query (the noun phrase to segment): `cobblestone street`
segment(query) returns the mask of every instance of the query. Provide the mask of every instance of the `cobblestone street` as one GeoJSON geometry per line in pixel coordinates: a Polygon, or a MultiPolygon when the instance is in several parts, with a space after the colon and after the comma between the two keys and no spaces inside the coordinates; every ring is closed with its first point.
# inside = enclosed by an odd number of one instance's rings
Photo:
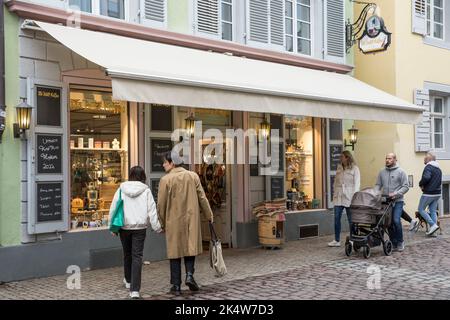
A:
{"type": "MultiPolygon", "coordinates": [[[[325,244],[333,238],[328,237],[288,242],[282,250],[249,249],[245,250],[225,250],[224,254],[229,274],[222,278],[216,278],[209,267],[207,254],[199,257],[196,264],[196,280],[202,287],[198,293],[191,293],[184,286],[182,296],[177,297],[167,294],[169,287],[169,266],[167,261],[151,263],[144,266],[141,292],[144,299],[191,299],[195,300],[212,299],[258,299],[262,300],[283,299],[450,299],[450,220],[442,220],[444,233],[436,238],[426,238],[423,231],[413,234],[405,232],[406,248],[403,253],[394,252],[390,257],[384,256],[381,247],[374,248],[371,257],[367,260],[360,254],[354,254],[349,258],[345,256],[344,248],[328,248],[325,244]],[[367,286],[369,267],[380,270],[380,288],[369,290],[367,286]]],[[[89,271],[81,274],[81,290],[69,290],[66,283],[69,275],[4,284],[0,286],[0,299],[128,299],[128,292],[122,286],[122,268],[89,271]]]]}

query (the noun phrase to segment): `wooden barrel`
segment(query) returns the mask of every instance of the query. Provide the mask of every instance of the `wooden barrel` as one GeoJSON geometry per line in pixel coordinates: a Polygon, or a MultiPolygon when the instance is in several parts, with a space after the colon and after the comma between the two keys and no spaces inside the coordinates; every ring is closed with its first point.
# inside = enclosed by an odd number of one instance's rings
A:
{"type": "Polygon", "coordinates": [[[281,246],[285,242],[284,235],[284,221],[279,221],[278,215],[275,215],[271,217],[266,216],[260,217],[258,221],[258,231],[259,241],[262,246],[281,246]]]}

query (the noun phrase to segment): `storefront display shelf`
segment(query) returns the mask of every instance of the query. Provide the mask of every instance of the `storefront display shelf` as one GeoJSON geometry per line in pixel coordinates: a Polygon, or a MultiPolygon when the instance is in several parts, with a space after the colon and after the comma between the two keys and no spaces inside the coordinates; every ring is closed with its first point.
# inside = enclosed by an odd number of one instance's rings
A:
{"type": "Polygon", "coordinates": [[[69,150],[78,152],[87,151],[91,151],[108,152],[126,152],[126,150],[124,149],[115,149],[109,148],[111,149],[97,148],[72,148],[69,150]]]}

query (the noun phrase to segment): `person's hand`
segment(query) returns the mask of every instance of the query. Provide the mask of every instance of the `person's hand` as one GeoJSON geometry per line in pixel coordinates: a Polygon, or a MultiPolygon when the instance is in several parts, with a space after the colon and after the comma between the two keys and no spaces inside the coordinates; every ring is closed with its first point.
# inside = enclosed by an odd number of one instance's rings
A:
{"type": "Polygon", "coordinates": [[[161,229],[157,231],[157,233],[162,234],[166,233],[165,232],[165,230],[161,229]]]}
{"type": "Polygon", "coordinates": [[[394,193],[389,193],[389,197],[394,199],[396,196],[396,194],[394,193]]]}
{"type": "Polygon", "coordinates": [[[116,237],[118,236],[119,235],[113,232],[111,232],[111,235],[115,237],[116,237]]]}

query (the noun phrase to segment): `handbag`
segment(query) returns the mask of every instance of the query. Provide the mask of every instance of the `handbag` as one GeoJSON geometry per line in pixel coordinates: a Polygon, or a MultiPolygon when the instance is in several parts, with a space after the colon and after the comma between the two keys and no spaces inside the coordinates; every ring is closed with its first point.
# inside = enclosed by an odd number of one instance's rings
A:
{"type": "Polygon", "coordinates": [[[124,225],[124,219],[123,200],[121,195],[121,191],[119,188],[119,198],[116,205],[114,212],[113,211],[111,222],[109,227],[110,231],[117,234],[124,225]]]}
{"type": "Polygon", "coordinates": [[[209,226],[211,235],[210,246],[209,250],[210,256],[210,266],[215,270],[216,274],[220,277],[224,276],[227,272],[226,266],[223,258],[222,251],[221,240],[219,239],[218,238],[213,226],[214,225],[210,222],[209,221],[209,226]]]}

